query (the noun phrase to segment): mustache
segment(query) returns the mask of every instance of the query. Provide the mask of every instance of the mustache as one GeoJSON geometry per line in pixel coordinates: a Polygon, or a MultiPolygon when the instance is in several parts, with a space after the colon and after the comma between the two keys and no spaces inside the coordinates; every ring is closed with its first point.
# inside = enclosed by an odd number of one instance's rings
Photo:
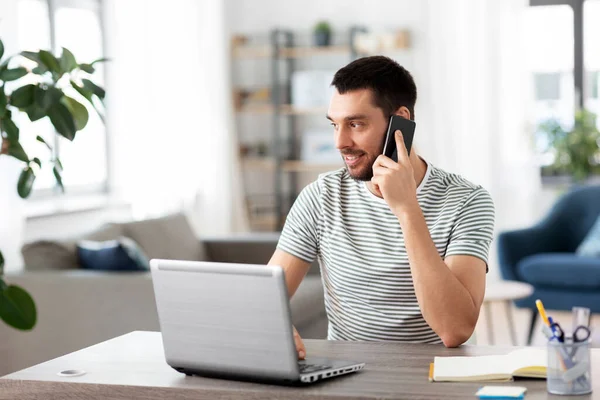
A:
{"type": "Polygon", "coordinates": [[[364,151],[356,150],[345,150],[341,151],[341,154],[345,156],[359,156],[366,153],[364,151]]]}

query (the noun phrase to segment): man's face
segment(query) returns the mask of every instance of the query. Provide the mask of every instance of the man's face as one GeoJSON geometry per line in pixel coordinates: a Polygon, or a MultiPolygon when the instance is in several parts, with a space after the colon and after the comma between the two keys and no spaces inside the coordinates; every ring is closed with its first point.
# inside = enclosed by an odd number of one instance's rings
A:
{"type": "Polygon", "coordinates": [[[332,97],[327,116],[334,128],[336,148],[339,149],[351,177],[356,180],[369,181],[373,175],[372,167],[377,157],[382,153],[384,137],[389,121],[384,115],[382,110],[374,105],[371,89],[361,89],[340,94],[336,89],[332,97]]]}

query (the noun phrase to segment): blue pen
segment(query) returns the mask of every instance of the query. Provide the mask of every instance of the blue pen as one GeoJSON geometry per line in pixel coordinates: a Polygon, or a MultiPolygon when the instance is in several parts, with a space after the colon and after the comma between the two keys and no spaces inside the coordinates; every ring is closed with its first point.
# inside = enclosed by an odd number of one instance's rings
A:
{"type": "Polygon", "coordinates": [[[558,324],[555,324],[552,318],[553,317],[548,316],[548,321],[550,325],[551,331],[552,329],[553,338],[557,339],[560,342],[564,342],[564,333],[558,324]]]}

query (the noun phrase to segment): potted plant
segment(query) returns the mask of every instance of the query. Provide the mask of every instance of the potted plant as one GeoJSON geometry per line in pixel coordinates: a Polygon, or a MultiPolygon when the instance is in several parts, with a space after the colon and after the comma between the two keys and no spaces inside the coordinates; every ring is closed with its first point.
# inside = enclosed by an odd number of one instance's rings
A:
{"type": "Polygon", "coordinates": [[[588,110],[583,109],[576,112],[573,126],[569,129],[564,129],[557,120],[551,119],[543,122],[539,127],[539,131],[544,135],[548,145],[547,150],[554,152],[554,162],[551,168],[556,172],[569,175],[576,182],[581,182],[594,174],[600,173],[600,134],[596,124],[596,115],[588,110]]]}
{"type": "Polygon", "coordinates": [[[325,21],[321,21],[315,25],[314,32],[314,41],[317,46],[329,46],[331,37],[331,28],[329,24],[325,21]]]}
{"type": "MultiPolygon", "coordinates": [[[[47,157],[39,156],[33,157],[22,147],[19,127],[16,122],[18,113],[26,113],[32,122],[48,118],[59,135],[71,141],[75,139],[76,133],[87,126],[89,115],[88,110],[82,102],[90,104],[103,120],[100,108],[105,96],[105,90],[89,79],[95,72],[94,64],[105,61],[100,59],[90,63],[78,63],[73,53],[64,47],[59,58],[44,49],[36,52],[23,51],[19,55],[29,60],[32,67],[28,68],[21,65],[14,66],[12,62],[14,56],[4,58],[4,44],[0,41],[0,155],[13,157],[23,163],[16,190],[21,198],[27,198],[30,194],[38,172],[42,167],[50,166],[58,185],[64,190],[61,175],[63,168],[61,162],[52,152],[52,148],[39,134],[35,139],[45,145],[51,155],[47,157]],[[20,78],[27,77],[26,81],[20,78]]],[[[35,303],[27,291],[15,285],[10,285],[5,282],[3,274],[4,258],[0,250],[0,318],[9,325],[17,329],[28,330],[34,328],[37,318],[35,303]]]]}

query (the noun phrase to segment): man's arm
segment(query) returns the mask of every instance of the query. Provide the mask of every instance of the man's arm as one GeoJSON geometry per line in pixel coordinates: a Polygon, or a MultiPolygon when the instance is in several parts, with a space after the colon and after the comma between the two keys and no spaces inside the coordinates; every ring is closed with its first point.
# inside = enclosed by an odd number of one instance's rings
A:
{"type": "MultiPolygon", "coordinates": [[[[310,268],[311,264],[299,258],[281,250],[276,249],[268,264],[280,266],[284,270],[284,274],[289,297],[291,299],[301,283],[310,268]]],[[[293,327],[293,331],[295,343],[298,353],[299,359],[304,359],[306,354],[306,350],[302,340],[295,327],[293,327]]]]}
{"type": "MultiPolygon", "coordinates": [[[[477,321],[485,290],[485,281],[486,265],[481,257],[487,256],[487,250],[474,252],[480,257],[468,255],[452,255],[452,251],[459,252],[449,247],[449,256],[442,260],[430,235],[429,230],[416,196],[416,184],[412,166],[400,131],[396,131],[396,140],[398,155],[398,163],[382,155],[378,157],[374,165],[372,182],[381,193],[400,223],[403,233],[416,295],[423,317],[447,347],[454,347],[466,342],[473,332],[477,321]]],[[[476,240],[491,241],[491,228],[489,218],[484,223],[482,233],[475,234],[476,240]]]]}
{"type": "Polygon", "coordinates": [[[294,294],[305,276],[309,270],[311,264],[299,258],[281,250],[276,249],[268,264],[271,265],[276,265],[282,267],[284,273],[288,292],[290,299],[294,294]]]}
{"type": "Polygon", "coordinates": [[[461,255],[450,256],[442,260],[432,240],[420,207],[416,207],[398,218],[402,227],[417,299],[424,318],[431,327],[440,337],[446,347],[456,347],[468,340],[475,328],[478,318],[485,291],[486,263],[475,256],[461,255]]]}
{"type": "MultiPolygon", "coordinates": [[[[294,295],[304,277],[307,273],[313,260],[316,258],[318,250],[318,225],[320,210],[318,180],[303,188],[288,214],[275,252],[269,262],[270,265],[278,265],[283,268],[289,297],[294,295]]],[[[293,329],[296,346],[300,360],[305,357],[305,347],[295,327],[293,329]]]]}

